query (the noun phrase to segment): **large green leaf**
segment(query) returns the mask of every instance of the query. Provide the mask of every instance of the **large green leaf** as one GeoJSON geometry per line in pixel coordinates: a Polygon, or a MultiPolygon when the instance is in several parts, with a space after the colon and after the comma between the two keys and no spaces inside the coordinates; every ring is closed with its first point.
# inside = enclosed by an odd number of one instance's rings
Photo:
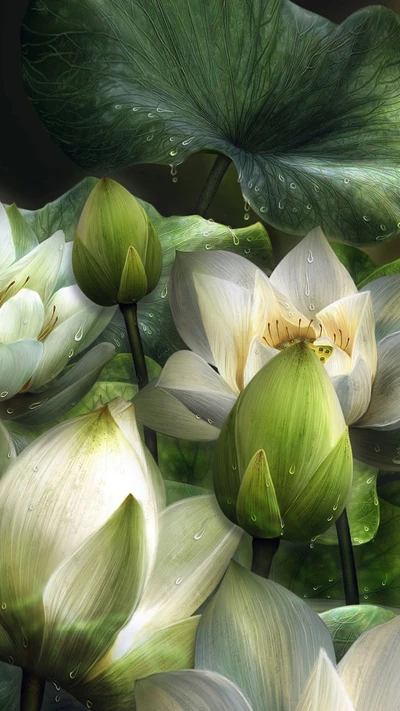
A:
{"type": "Polygon", "coordinates": [[[337,662],[339,662],[351,646],[360,635],[367,630],[384,623],[395,617],[395,613],[385,608],[366,604],[360,605],[351,605],[337,608],[321,613],[321,617],[331,633],[335,649],[337,662]]]}
{"type": "Polygon", "coordinates": [[[338,26],[285,0],[220,0],[68,0],[31,0],[23,31],[25,88],[54,139],[76,162],[87,169],[109,172],[133,163],[160,163],[177,165],[195,152],[206,150],[226,154],[236,165],[243,193],[255,211],[273,225],[292,233],[305,233],[320,223],[327,235],[360,244],[393,237],[400,224],[400,142],[400,19],[382,6],[360,10],[338,26]]]}
{"type": "MultiPolygon", "coordinates": [[[[391,607],[400,608],[400,509],[380,499],[381,521],[376,537],[364,545],[354,548],[360,596],[360,601],[391,607]]],[[[344,600],[344,595],[338,546],[326,546],[316,543],[305,545],[296,545],[282,541],[278,552],[274,558],[272,569],[272,578],[305,599],[325,599],[327,609],[333,600],[344,600]]]]}

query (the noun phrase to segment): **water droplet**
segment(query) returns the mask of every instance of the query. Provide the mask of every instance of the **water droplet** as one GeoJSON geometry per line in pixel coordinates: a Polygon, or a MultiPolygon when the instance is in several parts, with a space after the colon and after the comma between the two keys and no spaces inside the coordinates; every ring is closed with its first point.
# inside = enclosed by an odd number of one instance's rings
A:
{"type": "Polygon", "coordinates": [[[32,504],[29,506],[29,510],[32,511],[34,510],[34,506],[32,504]]]}
{"type": "Polygon", "coordinates": [[[329,578],[328,581],[328,582],[332,583],[330,582],[333,582],[333,578],[329,578]]]}
{"type": "Polygon", "coordinates": [[[292,189],[296,189],[297,186],[295,186],[297,185],[293,182],[290,183],[290,188],[292,189]]]}
{"type": "Polygon", "coordinates": [[[324,586],[321,585],[317,585],[319,586],[313,586],[313,590],[316,591],[322,587],[324,586]]]}
{"type": "Polygon", "coordinates": [[[228,505],[231,505],[232,504],[232,500],[231,499],[227,499],[226,501],[228,505]]]}
{"type": "Polygon", "coordinates": [[[284,180],[284,176],[281,174],[279,174],[278,177],[281,182],[285,181],[284,180]]]}
{"type": "Polygon", "coordinates": [[[132,111],[135,112],[139,111],[141,107],[134,107],[133,106],[132,111]]]}
{"type": "Polygon", "coordinates": [[[267,206],[261,206],[260,208],[260,212],[265,213],[266,213],[268,209],[267,206]]]}
{"type": "Polygon", "coordinates": [[[0,397],[3,398],[7,397],[8,393],[8,391],[3,391],[0,393],[0,397]]]}
{"type": "Polygon", "coordinates": [[[205,529],[204,527],[199,530],[199,531],[195,533],[193,537],[196,541],[201,539],[204,534],[205,529]]]}
{"type": "Polygon", "coordinates": [[[363,598],[367,600],[368,599],[368,595],[364,595],[363,598]]]}
{"type": "Polygon", "coordinates": [[[28,409],[33,410],[41,406],[44,403],[41,401],[36,401],[38,402],[31,403],[28,408],[28,409]]]}
{"type": "Polygon", "coordinates": [[[381,450],[380,446],[377,444],[375,444],[374,447],[374,451],[377,453],[379,453],[381,450]]]}
{"type": "Polygon", "coordinates": [[[122,105],[120,104],[116,104],[114,108],[117,110],[121,109],[122,107],[122,105]]]}
{"type": "Polygon", "coordinates": [[[74,339],[78,342],[82,340],[83,336],[83,324],[81,324],[78,330],[75,334],[74,339]]]}
{"type": "Polygon", "coordinates": [[[249,254],[251,250],[249,249],[251,248],[245,248],[244,251],[245,254],[249,254]]]}
{"type": "Polygon", "coordinates": [[[295,472],[296,471],[296,467],[294,463],[293,462],[290,466],[289,470],[289,474],[293,475],[295,472]]]}
{"type": "Polygon", "coordinates": [[[73,670],[69,672],[69,677],[72,679],[76,678],[77,674],[79,670],[80,664],[78,664],[73,670]]]}
{"type": "Polygon", "coordinates": [[[367,532],[370,530],[369,526],[365,525],[364,526],[364,531],[367,532]]]}
{"type": "Polygon", "coordinates": [[[88,709],[92,709],[93,705],[93,702],[89,700],[86,700],[86,704],[85,704],[88,709]]]}
{"type": "Polygon", "coordinates": [[[328,593],[326,596],[327,599],[330,599],[331,597],[330,593],[329,595],[328,593]]]}
{"type": "Polygon", "coordinates": [[[311,204],[307,204],[306,207],[307,210],[311,210],[312,209],[312,205],[311,204]]]}
{"type": "Polygon", "coordinates": [[[366,483],[369,484],[371,484],[374,480],[375,478],[376,477],[372,476],[368,478],[366,483]]]}
{"type": "Polygon", "coordinates": [[[250,188],[250,190],[253,186],[253,182],[251,179],[248,183],[248,188],[250,188]]]}
{"type": "Polygon", "coordinates": [[[196,419],[201,419],[201,418],[200,414],[197,414],[195,415],[196,419]]]}
{"type": "Polygon", "coordinates": [[[312,311],[315,309],[315,305],[312,303],[310,303],[309,306],[309,310],[312,311]]]}
{"type": "Polygon", "coordinates": [[[308,596],[306,593],[302,596],[305,598],[309,597],[308,596]]]}
{"type": "Polygon", "coordinates": [[[279,201],[278,203],[278,207],[279,209],[283,209],[284,205],[282,201],[279,201]]]}
{"type": "Polygon", "coordinates": [[[39,466],[38,465],[34,465],[36,466],[33,466],[33,471],[36,472],[39,470],[39,466]]]}
{"type": "Polygon", "coordinates": [[[190,144],[194,139],[194,136],[190,137],[189,138],[184,140],[183,142],[182,140],[182,145],[186,146],[190,144]]]}
{"type": "Polygon", "coordinates": [[[251,218],[250,217],[249,213],[245,213],[243,217],[244,220],[247,221],[251,218]]]}
{"type": "Polygon", "coordinates": [[[306,273],[305,283],[305,287],[304,292],[305,296],[309,297],[310,295],[310,288],[308,276],[306,273]]]}
{"type": "Polygon", "coordinates": [[[176,148],[175,148],[171,150],[170,153],[171,156],[176,156],[178,151],[177,150],[176,148]]]}
{"type": "Polygon", "coordinates": [[[296,207],[293,207],[292,210],[292,212],[297,213],[297,211],[298,211],[296,207]]]}
{"type": "Polygon", "coordinates": [[[369,222],[370,221],[370,217],[366,216],[368,215],[363,215],[363,219],[365,222],[369,222]]]}
{"type": "Polygon", "coordinates": [[[207,250],[211,250],[212,249],[212,245],[208,243],[208,244],[205,245],[205,249],[207,250]]]}
{"type": "Polygon", "coordinates": [[[255,192],[260,192],[260,188],[257,186],[254,188],[255,192]]]}
{"type": "Polygon", "coordinates": [[[327,522],[329,522],[333,520],[333,515],[327,518],[327,522]]]}
{"type": "Polygon", "coordinates": [[[151,113],[149,113],[146,115],[150,118],[152,118],[156,115],[155,114],[150,112],[151,113]]]}
{"type": "Polygon", "coordinates": [[[64,245],[60,245],[59,247],[59,251],[63,251],[64,247],[64,245]]]}
{"type": "Polygon", "coordinates": [[[7,606],[5,602],[3,601],[1,604],[1,609],[4,610],[8,607],[7,606]]]}
{"type": "Polygon", "coordinates": [[[60,696],[58,693],[55,697],[55,703],[59,703],[60,701],[60,696]]]}
{"type": "Polygon", "coordinates": [[[347,185],[350,182],[348,178],[344,178],[343,182],[347,185]]]}
{"type": "Polygon", "coordinates": [[[181,577],[177,577],[175,581],[176,586],[177,585],[180,585],[181,584],[183,579],[181,577]]]}
{"type": "Polygon", "coordinates": [[[68,358],[72,358],[74,354],[74,350],[72,349],[69,351],[68,358]]]}
{"type": "Polygon", "coordinates": [[[234,462],[232,464],[232,470],[236,470],[237,468],[237,464],[238,463],[234,462]]]}
{"type": "Polygon", "coordinates": [[[310,549],[313,549],[314,547],[314,543],[310,543],[310,549]]]}
{"type": "Polygon", "coordinates": [[[251,516],[251,520],[254,522],[256,522],[257,518],[256,514],[252,513],[251,516]]]}
{"type": "Polygon", "coordinates": [[[321,191],[320,190],[319,186],[315,185],[314,187],[314,191],[317,192],[321,191]]]}
{"type": "Polygon", "coordinates": [[[178,181],[178,177],[176,176],[172,178],[172,183],[176,184],[178,181]]]}
{"type": "Polygon", "coordinates": [[[293,317],[293,312],[289,311],[288,314],[289,317],[293,317]]]}
{"type": "Polygon", "coordinates": [[[310,249],[307,258],[307,262],[310,264],[314,262],[314,257],[311,251],[310,249]]]}
{"type": "Polygon", "coordinates": [[[147,139],[145,140],[149,142],[153,140],[153,134],[149,134],[146,138],[147,139]]]}
{"type": "Polygon", "coordinates": [[[213,424],[213,420],[209,418],[208,417],[207,421],[210,425],[213,424]]]}
{"type": "Polygon", "coordinates": [[[397,228],[400,228],[400,222],[397,223],[397,228]]]}
{"type": "Polygon", "coordinates": [[[369,588],[368,587],[364,587],[364,591],[367,592],[369,592],[369,588]]]}
{"type": "Polygon", "coordinates": [[[168,288],[167,283],[163,288],[160,295],[161,295],[161,298],[165,299],[168,293],[168,288]]]}
{"type": "Polygon", "coordinates": [[[7,456],[8,459],[11,459],[12,455],[12,452],[10,451],[8,451],[7,456]]]}
{"type": "Polygon", "coordinates": [[[23,318],[23,323],[24,325],[28,324],[28,320],[26,317],[24,320],[23,318]]]}
{"type": "Polygon", "coordinates": [[[15,409],[11,408],[7,408],[6,412],[8,412],[6,413],[10,415],[13,414],[15,411],[15,409]]]}
{"type": "Polygon", "coordinates": [[[116,347],[120,347],[121,344],[119,340],[115,338],[113,338],[113,341],[116,347]]]}

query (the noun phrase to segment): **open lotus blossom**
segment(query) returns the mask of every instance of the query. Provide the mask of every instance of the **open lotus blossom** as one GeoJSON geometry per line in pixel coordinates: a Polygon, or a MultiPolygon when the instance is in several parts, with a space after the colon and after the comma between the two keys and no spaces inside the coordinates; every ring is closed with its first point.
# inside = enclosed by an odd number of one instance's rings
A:
{"type": "Polygon", "coordinates": [[[137,711],[263,711],[383,711],[400,708],[400,684],[398,670],[400,659],[400,619],[398,615],[390,621],[366,631],[355,641],[337,667],[331,639],[319,616],[291,592],[270,580],[263,579],[232,563],[218,591],[205,608],[199,625],[196,643],[196,669],[156,674],[139,681],[136,688],[137,711]]]}
{"type": "Polygon", "coordinates": [[[198,440],[217,439],[222,425],[241,391],[259,369],[279,352],[303,340],[315,353],[333,381],[346,421],[356,433],[355,455],[372,464],[382,463],[383,457],[398,458],[399,467],[400,434],[395,449],[393,431],[400,427],[400,360],[397,356],[400,346],[400,275],[380,278],[358,291],[353,279],[333,251],[321,230],[317,227],[283,258],[269,278],[256,266],[244,258],[229,252],[178,253],[169,284],[170,305],[175,324],[180,335],[191,350],[179,351],[169,358],[159,378],[142,391],[136,398],[138,417],[150,426],[172,436],[198,440]],[[391,450],[385,446],[385,436],[391,437],[391,450]],[[373,438],[366,429],[377,431],[373,438]],[[357,428],[362,428],[364,433],[360,438],[357,428]],[[376,436],[381,438],[382,444],[378,446],[376,436]]]}
{"type": "Polygon", "coordinates": [[[131,710],[134,706],[134,681],[151,673],[192,666],[194,662],[194,643],[199,616],[192,616],[218,583],[238,545],[242,532],[223,516],[213,496],[205,495],[179,501],[166,508],[164,484],[160,472],[142,443],[137,429],[133,405],[120,398],[85,415],[66,421],[40,436],[15,459],[0,481],[0,659],[21,666],[30,678],[51,679],[95,710],[131,710]]]}
{"type": "Polygon", "coordinates": [[[29,241],[22,239],[24,233],[11,228],[10,213],[15,225],[15,206],[8,208],[9,212],[0,203],[0,414],[5,419],[11,419],[31,413],[35,422],[61,414],[61,404],[64,410],[71,406],[71,400],[79,400],[92,385],[104,364],[114,355],[115,349],[109,344],[101,344],[83,357],[72,379],[68,377],[62,384],[53,382],[73,357],[81,353],[99,336],[114,314],[116,307],[105,308],[95,305],[85,296],[74,282],[71,264],[72,243],[65,243],[64,232],[58,231],[39,245],[33,233],[29,232],[29,241]],[[47,385],[51,386],[45,395],[21,398],[20,394],[35,392],[47,385]],[[74,383],[74,394],[68,398],[61,394],[74,383]],[[42,406],[57,396],[57,402],[53,408],[42,406]]]}

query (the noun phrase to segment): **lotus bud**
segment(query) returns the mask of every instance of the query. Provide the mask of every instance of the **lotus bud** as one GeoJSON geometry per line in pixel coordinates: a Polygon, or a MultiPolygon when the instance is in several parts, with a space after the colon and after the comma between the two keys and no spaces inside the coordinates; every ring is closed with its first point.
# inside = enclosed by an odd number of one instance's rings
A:
{"type": "Polygon", "coordinates": [[[348,431],[337,396],[330,378],[314,352],[305,344],[300,342],[277,355],[258,372],[243,391],[225,422],[217,442],[214,463],[214,483],[216,496],[222,509],[227,517],[255,537],[270,538],[282,536],[291,541],[308,541],[328,529],[344,509],[352,483],[353,463],[348,431]]]}
{"type": "Polygon", "coordinates": [[[101,305],[128,304],[138,301],[152,291],[158,283],[162,265],[162,254],[160,241],[145,211],[138,201],[123,186],[108,178],[103,178],[96,185],[88,197],[80,217],[74,242],[72,257],[74,274],[77,282],[84,294],[94,302],[101,305]]]}

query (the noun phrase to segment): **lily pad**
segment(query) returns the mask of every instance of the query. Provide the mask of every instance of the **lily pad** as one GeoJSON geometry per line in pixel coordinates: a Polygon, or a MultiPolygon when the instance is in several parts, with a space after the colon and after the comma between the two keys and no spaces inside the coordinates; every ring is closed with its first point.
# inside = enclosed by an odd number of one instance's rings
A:
{"type": "Polygon", "coordinates": [[[390,238],[398,232],[400,221],[400,110],[400,19],[385,7],[371,7],[358,11],[339,26],[286,0],[234,0],[218,3],[213,0],[132,0],[128,3],[112,0],[31,0],[22,34],[24,79],[26,90],[55,142],[77,163],[89,171],[111,172],[134,163],[179,164],[192,154],[204,150],[224,154],[235,162],[244,196],[257,213],[279,229],[301,235],[320,224],[327,236],[355,243],[369,243],[390,238]]]}
{"type": "MultiPolygon", "coordinates": [[[[354,550],[361,603],[374,604],[400,608],[400,509],[380,499],[381,522],[376,537],[364,545],[355,547],[354,550]]],[[[323,598],[331,602],[344,599],[339,552],[338,546],[326,546],[316,543],[302,545],[292,544],[282,541],[278,552],[274,558],[272,569],[272,578],[294,592],[301,597],[309,600],[323,598]]]]}
{"type": "Polygon", "coordinates": [[[385,608],[373,605],[363,604],[365,605],[351,605],[337,608],[323,612],[320,616],[327,626],[331,634],[335,649],[337,662],[339,662],[357,638],[367,630],[384,623],[396,617],[395,613],[385,608]]]}

